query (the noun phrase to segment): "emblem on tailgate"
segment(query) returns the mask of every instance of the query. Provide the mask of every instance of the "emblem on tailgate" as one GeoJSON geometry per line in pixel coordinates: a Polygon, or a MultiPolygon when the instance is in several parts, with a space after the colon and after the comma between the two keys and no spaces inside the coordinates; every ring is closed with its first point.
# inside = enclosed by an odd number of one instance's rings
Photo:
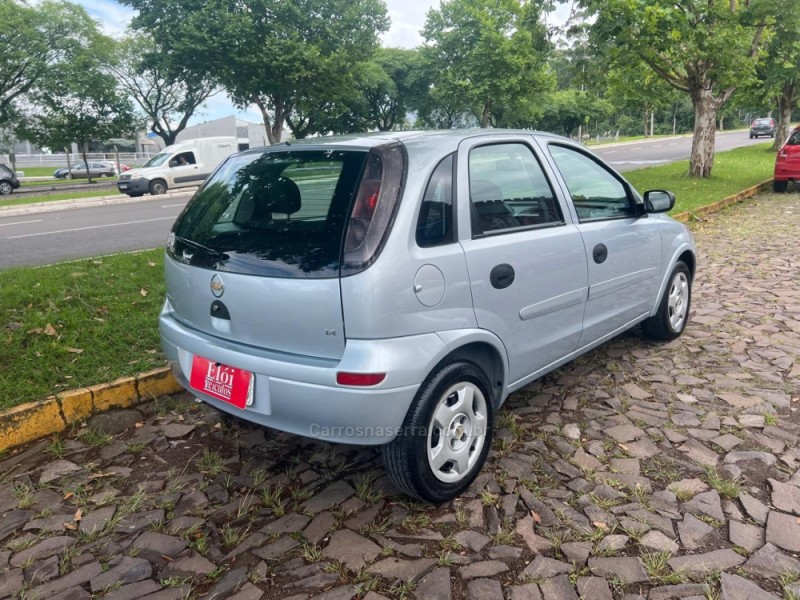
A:
{"type": "Polygon", "coordinates": [[[222,277],[218,274],[214,274],[211,279],[210,286],[211,291],[214,297],[218,298],[222,296],[225,288],[224,283],[222,277]]]}

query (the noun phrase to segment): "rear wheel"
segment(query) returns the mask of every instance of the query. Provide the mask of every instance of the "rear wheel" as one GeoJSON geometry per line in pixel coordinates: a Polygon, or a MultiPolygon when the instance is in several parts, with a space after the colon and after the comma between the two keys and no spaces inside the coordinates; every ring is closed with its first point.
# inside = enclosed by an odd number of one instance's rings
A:
{"type": "Polygon", "coordinates": [[[166,183],[162,180],[155,180],[150,183],[149,190],[151,195],[160,195],[166,193],[167,189],[166,183]]]}
{"type": "Polygon", "coordinates": [[[788,181],[781,181],[773,180],[773,188],[774,192],[779,193],[783,193],[787,191],[788,185],[788,181]]]}
{"type": "Polygon", "coordinates": [[[7,195],[12,193],[13,189],[12,184],[6,181],[0,181],[0,195],[7,195]]]}
{"type": "Polygon", "coordinates": [[[688,321],[691,302],[691,275],[688,268],[684,262],[678,261],[673,269],[670,279],[656,314],[642,322],[642,329],[645,336],[652,339],[669,341],[679,337],[683,332],[688,321]]]}
{"type": "Polygon", "coordinates": [[[443,364],[427,378],[418,391],[406,417],[400,434],[383,449],[384,462],[389,475],[400,490],[413,497],[435,503],[447,501],[457,496],[467,488],[481,470],[491,445],[494,414],[489,382],[483,370],[472,362],[459,360],[443,364]]]}

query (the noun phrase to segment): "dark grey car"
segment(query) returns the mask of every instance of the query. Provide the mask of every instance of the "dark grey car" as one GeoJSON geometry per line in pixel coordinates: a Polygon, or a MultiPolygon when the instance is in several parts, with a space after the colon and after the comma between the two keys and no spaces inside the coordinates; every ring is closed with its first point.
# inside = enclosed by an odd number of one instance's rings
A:
{"type": "Polygon", "coordinates": [[[20,183],[14,172],[4,164],[0,164],[0,195],[6,195],[11,194],[13,190],[19,188],[20,183]]]}
{"type": "Polygon", "coordinates": [[[753,121],[750,128],[750,139],[751,139],[763,136],[768,137],[775,137],[776,131],[776,121],[772,118],[760,118],[753,121]]]}
{"type": "Polygon", "coordinates": [[[219,166],[178,217],[168,241],[165,260],[167,296],[160,318],[161,343],[178,379],[202,401],[260,425],[334,442],[383,446],[386,469],[400,489],[414,497],[438,503],[460,494],[475,478],[489,453],[495,416],[508,394],[639,323],[647,337],[670,341],[682,333],[688,320],[695,261],[694,241],[686,227],[663,214],[672,208],[675,196],[663,190],[640,194],[622,177],[580,145],[560,137],[527,131],[455,131],[403,132],[303,140],[235,154],[219,166]]]}

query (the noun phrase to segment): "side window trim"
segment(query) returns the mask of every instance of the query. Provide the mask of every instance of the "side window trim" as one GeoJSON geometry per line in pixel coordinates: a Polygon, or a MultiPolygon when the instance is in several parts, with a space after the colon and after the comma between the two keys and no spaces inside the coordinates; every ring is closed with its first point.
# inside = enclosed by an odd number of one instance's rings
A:
{"type": "Polygon", "coordinates": [[[578,223],[585,223],[636,218],[641,217],[640,204],[630,184],[616,172],[611,170],[596,157],[586,151],[581,147],[559,141],[546,141],[548,158],[561,183],[561,188],[574,216],[578,223]],[[578,215],[569,187],[554,158],[550,152],[551,145],[573,151],[590,160],[619,183],[625,192],[629,205],[629,214],[583,218],[578,215]]]}
{"type": "MultiPolygon", "coordinates": [[[[483,231],[479,223],[476,209],[470,195],[466,198],[470,208],[471,236],[473,240],[520,232],[553,228],[567,225],[563,207],[552,179],[546,157],[540,155],[540,149],[527,139],[500,139],[473,145],[467,149],[467,165],[469,169],[469,156],[474,150],[489,146],[516,144],[524,146],[529,150],[543,177],[549,189],[558,212],[558,219],[550,222],[534,224],[529,224],[487,231],[483,231]]],[[[469,172],[466,179],[467,191],[471,191],[469,172]]]]}

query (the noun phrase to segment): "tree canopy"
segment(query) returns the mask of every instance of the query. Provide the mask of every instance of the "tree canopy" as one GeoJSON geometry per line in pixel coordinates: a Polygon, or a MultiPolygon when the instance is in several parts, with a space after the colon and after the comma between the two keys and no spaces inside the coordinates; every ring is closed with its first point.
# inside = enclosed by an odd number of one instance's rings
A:
{"type": "Polygon", "coordinates": [[[430,9],[422,34],[426,41],[423,52],[437,74],[434,86],[440,103],[450,107],[467,106],[482,127],[501,126],[512,114],[524,106],[518,101],[537,91],[552,88],[553,81],[546,67],[546,60],[550,45],[542,18],[542,3],[528,0],[443,0],[439,9],[430,9]]]}

